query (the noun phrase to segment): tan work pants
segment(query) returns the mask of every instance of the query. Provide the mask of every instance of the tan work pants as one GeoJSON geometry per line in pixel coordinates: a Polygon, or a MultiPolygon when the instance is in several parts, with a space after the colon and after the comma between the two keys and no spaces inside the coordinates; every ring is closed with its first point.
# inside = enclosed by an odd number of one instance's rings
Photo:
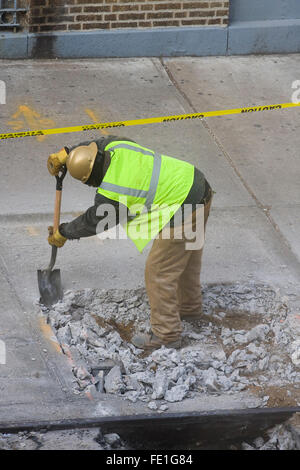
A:
{"type": "MultiPolygon", "coordinates": [[[[185,238],[179,239],[174,238],[174,231],[179,228],[170,228],[170,239],[162,239],[162,231],[154,241],[146,263],[145,276],[146,288],[149,299],[151,310],[151,315],[150,320],[153,333],[163,341],[167,343],[178,339],[181,335],[182,330],[181,319],[186,315],[200,315],[202,310],[202,298],[200,280],[201,262],[203,249],[195,250],[186,249],[186,243],[190,241],[185,238]]],[[[212,198],[212,191],[210,190],[204,205],[204,230],[209,215],[212,198]]],[[[201,227],[196,227],[196,210],[192,215],[190,221],[193,231],[203,230],[203,223],[201,227]]]]}

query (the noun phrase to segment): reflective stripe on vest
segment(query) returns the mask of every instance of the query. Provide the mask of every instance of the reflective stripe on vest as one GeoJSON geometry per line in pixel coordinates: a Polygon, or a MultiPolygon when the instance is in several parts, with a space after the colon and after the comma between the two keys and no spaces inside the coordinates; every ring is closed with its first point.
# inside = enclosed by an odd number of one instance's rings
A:
{"type": "Polygon", "coordinates": [[[135,197],[146,198],[148,194],[148,191],[140,190],[114,184],[106,182],[102,182],[100,186],[100,188],[101,188],[105,190],[114,192],[119,194],[131,196],[135,197]]]}
{"type": "Polygon", "coordinates": [[[161,155],[152,151],[139,148],[129,144],[118,144],[114,146],[109,148],[109,151],[113,151],[116,149],[127,149],[147,155],[154,156],[153,167],[149,190],[147,191],[125,187],[106,182],[101,182],[100,188],[120,194],[130,196],[141,198],[146,198],[145,205],[148,210],[150,209],[155,197],[159,179],[161,166],[161,155]]]}

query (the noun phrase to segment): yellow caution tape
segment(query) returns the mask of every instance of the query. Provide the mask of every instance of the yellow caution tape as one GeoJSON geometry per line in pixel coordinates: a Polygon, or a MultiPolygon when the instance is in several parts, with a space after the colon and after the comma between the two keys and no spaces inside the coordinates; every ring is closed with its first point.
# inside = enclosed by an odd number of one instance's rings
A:
{"type": "Polygon", "coordinates": [[[131,126],[170,122],[186,120],[201,119],[207,117],[224,116],[234,114],[243,114],[257,112],[268,111],[289,108],[300,106],[300,103],[282,103],[284,104],[266,105],[215,111],[167,116],[123,121],[105,123],[82,125],[78,126],[48,129],[10,133],[6,133],[0,134],[0,140],[19,138],[26,137],[43,136],[56,134],[80,132],[101,129],[115,128],[131,126]]]}

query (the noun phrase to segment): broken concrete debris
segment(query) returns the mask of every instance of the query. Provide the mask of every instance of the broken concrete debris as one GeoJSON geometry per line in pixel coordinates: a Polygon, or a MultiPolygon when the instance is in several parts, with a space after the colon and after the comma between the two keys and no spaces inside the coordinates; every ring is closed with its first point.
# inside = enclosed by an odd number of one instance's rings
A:
{"type": "Polygon", "coordinates": [[[167,402],[175,402],[182,401],[187,395],[189,391],[189,387],[188,384],[184,383],[185,384],[176,385],[170,389],[165,392],[165,396],[164,397],[167,402]]]}
{"type": "MultiPolygon", "coordinates": [[[[56,431],[20,432],[16,434],[0,434],[0,450],[122,450],[133,449],[116,433],[111,433],[105,434],[99,429],[76,429],[56,431]]],[[[254,439],[250,441],[245,441],[227,445],[228,450],[300,450],[300,426],[293,423],[293,418],[287,422],[269,429],[263,436],[258,436],[254,439]]],[[[162,412],[168,409],[168,405],[161,405],[158,410],[156,402],[152,400],[147,407],[162,412]]],[[[147,449],[151,443],[146,442],[147,449]]],[[[142,436],[140,436],[140,445],[142,440],[142,436]]],[[[172,443],[170,443],[170,449],[172,449],[172,443]]]]}
{"type": "Polygon", "coordinates": [[[244,442],[241,446],[241,450],[300,450],[300,430],[299,426],[292,426],[288,424],[283,424],[274,427],[267,432],[265,438],[261,437],[257,437],[254,441],[250,443],[244,442]]]}
{"type": "Polygon", "coordinates": [[[244,390],[256,390],[262,399],[262,403],[268,405],[264,397],[270,397],[270,403],[277,399],[269,393],[270,386],[276,396],[276,390],[285,389],[289,404],[296,405],[300,403],[300,329],[299,312],[288,304],[288,296],[282,297],[278,289],[253,283],[245,285],[240,284],[209,286],[203,287],[203,317],[194,323],[183,322],[183,347],[179,350],[160,348],[147,356],[131,344],[131,337],[138,332],[150,332],[149,306],[145,289],[127,290],[97,290],[87,289],[77,292],[67,291],[63,299],[50,310],[44,311],[57,336],[62,348],[73,360],[73,370],[76,380],[75,393],[84,393],[94,388],[98,391],[119,396],[132,402],[141,401],[148,403],[149,410],[166,409],[168,403],[178,402],[205,393],[217,395],[230,394],[244,390]]]}
{"type": "MultiPolygon", "coordinates": [[[[158,399],[163,399],[168,389],[169,384],[170,380],[168,376],[163,370],[159,370],[156,374],[153,383],[153,392],[151,398],[155,400],[158,399]]],[[[179,375],[178,374],[177,380],[179,379],[179,375]]]]}
{"type": "Polygon", "coordinates": [[[112,448],[117,448],[121,446],[122,444],[121,440],[119,435],[115,433],[112,433],[108,434],[104,434],[104,436],[103,437],[107,444],[112,448]]]}
{"type": "Polygon", "coordinates": [[[73,429],[69,430],[54,431],[42,432],[20,432],[16,434],[0,434],[0,450],[125,450],[126,448],[119,435],[114,433],[106,434],[102,434],[101,429],[73,429]]]}
{"type": "Polygon", "coordinates": [[[126,387],[123,381],[120,367],[116,365],[109,372],[105,378],[104,383],[105,392],[114,394],[123,393],[126,389],[126,387]]]}

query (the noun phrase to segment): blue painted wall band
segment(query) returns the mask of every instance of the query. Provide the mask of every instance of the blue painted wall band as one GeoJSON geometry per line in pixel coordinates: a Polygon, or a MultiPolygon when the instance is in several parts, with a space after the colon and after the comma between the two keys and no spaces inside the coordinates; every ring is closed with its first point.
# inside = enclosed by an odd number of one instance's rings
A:
{"type": "Polygon", "coordinates": [[[111,58],[149,57],[208,56],[218,56],[241,54],[300,53],[300,19],[289,20],[283,20],[240,22],[234,22],[228,27],[204,27],[137,29],[116,30],[112,31],[102,30],[87,32],[63,32],[34,34],[28,33],[12,33],[0,34],[0,59],[60,58],[111,58]]]}

